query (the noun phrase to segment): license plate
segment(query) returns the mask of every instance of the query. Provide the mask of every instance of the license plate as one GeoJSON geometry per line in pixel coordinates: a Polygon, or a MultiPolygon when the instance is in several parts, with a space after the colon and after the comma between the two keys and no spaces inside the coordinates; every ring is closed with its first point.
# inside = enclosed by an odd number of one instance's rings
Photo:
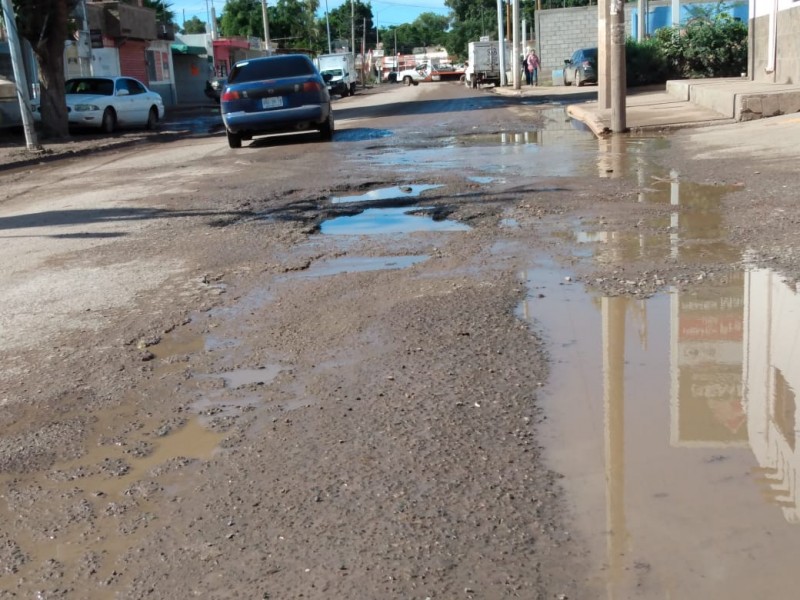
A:
{"type": "Polygon", "coordinates": [[[283,106],[283,97],[266,97],[262,99],[262,109],[278,108],[283,106]]]}

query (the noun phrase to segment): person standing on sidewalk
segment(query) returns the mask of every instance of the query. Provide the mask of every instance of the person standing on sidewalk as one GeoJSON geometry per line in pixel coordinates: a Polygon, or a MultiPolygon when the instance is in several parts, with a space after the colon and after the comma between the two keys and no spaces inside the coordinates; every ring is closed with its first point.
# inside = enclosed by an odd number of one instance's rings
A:
{"type": "Polygon", "coordinates": [[[540,66],[540,60],[533,49],[531,49],[526,58],[527,69],[530,79],[526,78],[529,85],[538,86],[538,70],[540,66]]]}

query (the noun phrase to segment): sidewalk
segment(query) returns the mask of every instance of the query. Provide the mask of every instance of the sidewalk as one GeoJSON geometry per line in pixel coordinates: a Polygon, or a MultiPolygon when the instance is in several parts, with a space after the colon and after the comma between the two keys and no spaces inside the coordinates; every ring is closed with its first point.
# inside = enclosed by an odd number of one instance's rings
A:
{"type": "MultiPolygon", "coordinates": [[[[626,126],[633,131],[662,130],[743,122],[800,111],[800,85],[772,84],[759,83],[737,78],[725,79],[690,80],[669,81],[662,89],[646,88],[630,88],[626,103],[626,126]]],[[[523,87],[520,91],[509,88],[496,88],[495,92],[504,95],[528,97],[532,96],[559,97],[563,101],[565,97],[576,96],[576,103],[568,106],[567,111],[570,116],[584,123],[599,137],[610,134],[611,110],[598,108],[596,98],[597,88],[593,86],[580,88],[568,87],[523,87]],[[593,93],[593,100],[577,103],[579,95],[585,95],[590,89],[593,93]]]]}

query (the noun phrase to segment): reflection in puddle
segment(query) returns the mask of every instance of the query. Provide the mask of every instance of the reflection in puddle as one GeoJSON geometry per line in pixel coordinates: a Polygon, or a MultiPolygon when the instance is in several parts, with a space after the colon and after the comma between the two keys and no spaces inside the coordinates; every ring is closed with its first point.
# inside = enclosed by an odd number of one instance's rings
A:
{"type": "Polygon", "coordinates": [[[330,199],[333,204],[345,203],[382,201],[403,198],[415,198],[426,191],[442,187],[442,185],[415,185],[397,186],[386,188],[372,190],[361,195],[345,196],[335,196],[330,199]]]}
{"type": "Polygon", "coordinates": [[[578,284],[564,284],[566,273],[552,268],[531,270],[525,276],[531,293],[520,310],[525,318],[547,325],[555,365],[543,404],[547,415],[548,458],[553,468],[566,476],[563,482],[573,506],[576,527],[591,545],[593,597],[648,597],[717,598],[794,597],[794,561],[800,544],[800,496],[796,483],[800,463],[795,436],[798,429],[797,392],[800,388],[800,289],[786,285],[776,273],[755,269],[730,276],[726,282],[663,294],[645,301],[619,297],[591,297],[578,284]]]}
{"type": "Polygon", "coordinates": [[[347,256],[316,263],[306,271],[296,274],[297,278],[306,278],[323,277],[346,273],[374,271],[383,270],[404,269],[429,259],[428,255],[406,256],[389,256],[371,257],[347,256]]]}
{"type": "Polygon", "coordinates": [[[368,209],[356,215],[340,217],[323,222],[321,226],[321,233],[333,235],[365,235],[388,234],[405,234],[414,232],[459,231],[466,231],[470,229],[467,225],[448,220],[434,220],[431,216],[411,214],[413,211],[426,210],[418,207],[368,209]]]}
{"type": "Polygon", "coordinates": [[[539,144],[540,140],[541,132],[537,131],[525,131],[521,132],[501,132],[490,134],[471,134],[454,137],[454,144],[460,146],[491,146],[514,145],[539,144]]]}
{"type": "Polygon", "coordinates": [[[582,229],[574,231],[574,240],[579,244],[602,244],[596,250],[594,256],[596,261],[608,264],[633,259],[647,258],[657,260],[670,259],[736,262],[741,259],[741,251],[721,241],[724,237],[721,204],[723,197],[734,190],[733,186],[705,185],[680,181],[677,174],[672,172],[670,180],[655,180],[640,192],[639,202],[671,206],[669,214],[649,219],[639,229],[622,231],[596,230],[590,231],[582,229]]]}

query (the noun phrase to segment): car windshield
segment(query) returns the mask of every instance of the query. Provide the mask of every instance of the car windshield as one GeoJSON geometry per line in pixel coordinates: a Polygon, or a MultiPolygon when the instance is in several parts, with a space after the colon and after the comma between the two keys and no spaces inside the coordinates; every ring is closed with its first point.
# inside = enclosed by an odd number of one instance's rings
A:
{"type": "Polygon", "coordinates": [[[228,84],[236,83],[309,75],[314,74],[314,67],[310,60],[304,55],[291,55],[240,62],[233,66],[228,78],[228,84]]]}
{"type": "Polygon", "coordinates": [[[70,79],[65,84],[66,94],[101,95],[111,96],[114,92],[114,80],[108,79],[78,78],[80,79],[70,79]]]}

